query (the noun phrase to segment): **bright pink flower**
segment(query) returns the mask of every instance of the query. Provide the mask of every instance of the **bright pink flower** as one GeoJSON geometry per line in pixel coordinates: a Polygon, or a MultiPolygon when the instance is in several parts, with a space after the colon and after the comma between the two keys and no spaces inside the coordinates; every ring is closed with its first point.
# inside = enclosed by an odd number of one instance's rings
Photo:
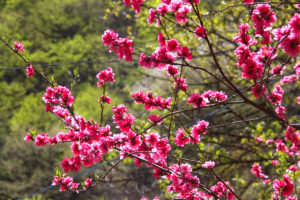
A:
{"type": "Polygon", "coordinates": [[[238,61],[237,63],[238,67],[242,67],[247,61],[247,60],[253,56],[253,54],[250,50],[248,46],[242,45],[240,45],[237,49],[236,47],[234,54],[238,56],[239,58],[238,57],[238,61]]]}
{"type": "Polygon", "coordinates": [[[258,164],[253,164],[252,167],[251,171],[254,176],[258,178],[258,177],[266,179],[267,178],[269,177],[267,176],[266,175],[262,173],[261,166],[258,164]]]}
{"type": "Polygon", "coordinates": [[[266,141],[266,145],[272,144],[274,141],[273,139],[267,139],[266,141]]]}
{"type": "Polygon", "coordinates": [[[243,2],[243,4],[252,4],[254,0],[242,0],[243,2]]]}
{"type": "Polygon", "coordinates": [[[152,63],[151,58],[146,56],[145,53],[141,53],[139,59],[139,64],[143,67],[147,69],[150,69],[152,65],[152,63]]]}
{"type": "Polygon", "coordinates": [[[149,10],[149,14],[147,20],[149,24],[153,24],[153,21],[154,23],[156,13],[154,9],[152,8],[150,9],[149,10]]]}
{"type": "Polygon", "coordinates": [[[293,182],[292,182],[287,174],[284,175],[284,180],[282,181],[277,180],[277,179],[273,181],[273,187],[275,191],[275,194],[279,196],[282,195],[283,197],[287,197],[291,195],[293,193],[294,185],[293,187],[293,182]]]}
{"type": "Polygon", "coordinates": [[[31,63],[27,68],[26,71],[28,77],[32,77],[33,76],[35,72],[33,67],[31,63]]]}
{"type": "Polygon", "coordinates": [[[177,132],[176,132],[177,134],[174,140],[174,141],[177,146],[181,146],[182,147],[189,142],[188,136],[187,138],[184,134],[184,130],[180,128],[179,128],[177,132]]]}
{"type": "Polygon", "coordinates": [[[203,37],[206,37],[207,35],[207,34],[206,30],[204,26],[200,26],[196,28],[194,32],[194,35],[196,35],[198,40],[199,40],[203,37]]]}
{"type": "Polygon", "coordinates": [[[297,100],[298,105],[300,105],[300,95],[299,97],[298,95],[297,100]]]}
{"type": "Polygon", "coordinates": [[[295,36],[300,36],[300,14],[298,13],[296,13],[291,19],[289,22],[289,27],[290,25],[292,35],[295,36]]]}
{"type": "Polygon", "coordinates": [[[160,32],[159,31],[157,38],[160,46],[163,47],[166,45],[165,39],[162,33],[160,32]]]}
{"type": "Polygon", "coordinates": [[[183,48],[179,48],[177,52],[177,55],[182,58],[190,61],[192,60],[192,53],[190,52],[188,47],[181,47],[183,48]]]}
{"type": "MultiPolygon", "coordinates": [[[[207,122],[203,120],[201,121],[199,121],[196,126],[195,124],[192,129],[192,137],[197,141],[195,142],[199,142],[201,140],[200,136],[201,138],[201,135],[206,134],[208,126],[209,126],[209,122],[207,122]]],[[[194,142],[193,140],[190,142],[194,142]]]]}
{"type": "Polygon", "coordinates": [[[150,115],[148,118],[149,121],[153,123],[157,123],[158,124],[163,123],[163,120],[161,120],[161,117],[156,115],[150,115]]]}
{"type": "Polygon", "coordinates": [[[180,47],[180,43],[175,39],[170,39],[172,40],[168,40],[167,43],[167,51],[176,52],[180,47]]]}
{"type": "Polygon", "coordinates": [[[172,65],[167,65],[167,72],[168,76],[174,77],[175,75],[179,74],[179,73],[176,66],[172,65]]]}
{"type": "Polygon", "coordinates": [[[169,5],[164,3],[161,4],[160,4],[156,7],[156,11],[163,16],[169,11],[169,5]]]}
{"type": "Polygon", "coordinates": [[[291,75],[287,76],[284,76],[280,81],[281,84],[288,83],[297,82],[298,80],[298,75],[291,75]]]}
{"type": "Polygon", "coordinates": [[[111,45],[119,36],[119,35],[112,30],[106,30],[103,35],[102,38],[102,42],[103,42],[105,46],[111,45]]]}
{"type": "Polygon", "coordinates": [[[26,136],[24,137],[24,141],[29,142],[27,141],[33,140],[32,135],[30,133],[26,134],[26,136]]]}
{"type": "Polygon", "coordinates": [[[300,170],[294,165],[291,165],[289,168],[289,170],[294,171],[295,172],[300,170]]]}
{"type": "Polygon", "coordinates": [[[187,20],[187,14],[193,11],[191,10],[190,6],[187,6],[185,5],[181,7],[176,14],[175,18],[178,23],[184,22],[182,23],[186,24],[187,20]]]}
{"type": "Polygon", "coordinates": [[[258,4],[254,10],[253,11],[252,18],[253,22],[253,26],[257,29],[269,27],[271,27],[276,20],[276,13],[270,11],[271,6],[267,4],[258,4]]]}
{"type": "Polygon", "coordinates": [[[157,133],[151,133],[153,132],[150,133],[146,135],[145,136],[145,141],[147,145],[156,145],[156,144],[160,139],[160,135],[157,133]]]}
{"type": "Polygon", "coordinates": [[[189,4],[194,3],[195,4],[199,4],[200,2],[200,0],[183,0],[184,3],[189,4]]]}
{"type": "Polygon", "coordinates": [[[37,146],[43,146],[47,144],[48,140],[48,134],[40,134],[35,137],[35,142],[37,146]]]}
{"type": "Polygon", "coordinates": [[[123,0],[123,2],[125,5],[125,6],[129,7],[131,3],[131,0],[123,0]]]}
{"type": "Polygon", "coordinates": [[[275,167],[275,165],[279,165],[279,161],[277,160],[272,160],[272,163],[275,167]]]}
{"type": "Polygon", "coordinates": [[[14,50],[16,51],[20,51],[24,52],[25,50],[24,51],[24,46],[20,41],[19,43],[15,41],[13,44],[14,46],[14,50]]]}
{"type": "Polygon", "coordinates": [[[103,95],[100,97],[102,102],[105,103],[110,104],[111,102],[111,98],[107,96],[103,96],[103,95]]]}
{"type": "Polygon", "coordinates": [[[258,142],[263,142],[263,138],[259,137],[257,137],[254,139],[258,142]]]}
{"type": "Polygon", "coordinates": [[[188,85],[186,83],[186,78],[185,80],[182,76],[181,78],[174,77],[174,82],[176,85],[178,89],[178,90],[182,90],[182,91],[186,92],[186,90],[188,87],[188,85]]]}
{"type": "Polygon", "coordinates": [[[171,12],[176,12],[180,9],[182,5],[182,1],[180,0],[172,0],[169,7],[171,12]]]}
{"type": "Polygon", "coordinates": [[[283,74],[281,73],[285,70],[286,66],[280,66],[278,65],[272,68],[272,74],[277,75],[278,76],[283,74]]]}
{"type": "Polygon", "coordinates": [[[204,168],[210,169],[213,168],[215,166],[215,162],[213,161],[205,161],[204,165],[203,163],[202,166],[204,168]]]}
{"type": "Polygon", "coordinates": [[[248,59],[243,67],[242,72],[242,77],[249,79],[251,79],[256,80],[260,78],[263,72],[263,64],[258,62],[256,62],[252,59],[248,59]]]}
{"type": "Polygon", "coordinates": [[[278,116],[284,119],[285,119],[285,114],[284,116],[285,110],[286,110],[284,106],[279,106],[275,108],[275,111],[278,116]]]}
{"type": "Polygon", "coordinates": [[[300,52],[300,40],[299,38],[300,36],[296,37],[291,35],[289,36],[282,41],[279,47],[283,47],[283,51],[287,54],[293,57],[297,57],[297,56],[300,52]]]}
{"type": "Polygon", "coordinates": [[[249,27],[251,27],[247,24],[240,24],[239,27],[240,30],[238,34],[234,37],[233,41],[237,41],[242,45],[249,46],[257,43],[256,40],[251,38],[250,35],[247,35],[249,27]]]}
{"type": "Polygon", "coordinates": [[[206,101],[207,99],[203,97],[203,96],[198,93],[194,93],[188,98],[187,103],[190,104],[191,104],[195,107],[193,108],[197,108],[201,107],[206,106],[206,101]]]}
{"type": "Polygon", "coordinates": [[[252,86],[252,92],[254,96],[254,97],[258,98],[262,97],[265,93],[266,92],[266,88],[265,86],[260,84],[256,84],[253,88],[252,86]]]}
{"type": "Polygon", "coordinates": [[[98,79],[97,86],[99,87],[103,87],[105,82],[111,82],[111,83],[115,81],[114,78],[114,74],[111,68],[109,67],[108,66],[107,70],[103,70],[99,72],[96,76],[98,79]]]}
{"type": "Polygon", "coordinates": [[[300,75],[300,63],[298,63],[292,68],[294,69],[296,74],[299,75],[300,75]]]}

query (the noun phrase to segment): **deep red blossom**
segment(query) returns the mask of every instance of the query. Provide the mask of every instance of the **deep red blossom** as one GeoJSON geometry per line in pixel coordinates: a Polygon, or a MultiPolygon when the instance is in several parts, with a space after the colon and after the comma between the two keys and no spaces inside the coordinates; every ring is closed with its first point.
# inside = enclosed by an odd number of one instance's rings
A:
{"type": "Polygon", "coordinates": [[[279,47],[282,47],[284,52],[289,55],[293,57],[297,57],[297,56],[300,52],[300,36],[293,36],[291,35],[289,36],[282,41],[279,47]]]}
{"type": "Polygon", "coordinates": [[[242,45],[249,46],[251,45],[255,45],[257,43],[255,39],[252,39],[250,35],[248,35],[248,30],[250,26],[247,24],[240,24],[239,27],[240,30],[238,34],[234,37],[233,41],[237,41],[242,45]]]}
{"type": "Polygon", "coordinates": [[[174,78],[174,82],[176,85],[178,90],[182,90],[182,91],[186,92],[187,87],[188,89],[188,84],[186,84],[186,79],[182,77],[179,78],[175,77],[174,78]]]}

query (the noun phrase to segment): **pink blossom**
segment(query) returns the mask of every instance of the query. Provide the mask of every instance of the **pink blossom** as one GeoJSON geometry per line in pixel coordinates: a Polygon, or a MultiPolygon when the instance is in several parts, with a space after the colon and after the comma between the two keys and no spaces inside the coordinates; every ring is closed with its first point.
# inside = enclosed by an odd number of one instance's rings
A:
{"type": "Polygon", "coordinates": [[[256,141],[259,142],[263,142],[263,138],[260,137],[256,137],[256,141]]]}
{"type": "Polygon", "coordinates": [[[298,63],[292,68],[294,69],[296,74],[299,75],[300,75],[300,63],[298,63]]]}
{"type": "Polygon", "coordinates": [[[275,191],[275,194],[279,196],[282,195],[283,197],[287,197],[291,195],[293,193],[294,185],[293,187],[293,182],[292,182],[287,174],[284,175],[284,180],[282,181],[277,180],[277,179],[273,181],[273,187],[275,191]]]}
{"type": "Polygon", "coordinates": [[[115,81],[114,78],[114,74],[111,68],[109,67],[108,66],[107,70],[100,71],[96,76],[98,79],[97,86],[99,87],[103,87],[105,82],[111,82],[111,83],[115,81]]]}
{"type": "Polygon", "coordinates": [[[13,44],[14,45],[14,49],[16,52],[19,51],[24,52],[25,50],[24,51],[24,46],[20,41],[19,43],[15,41],[13,44]]]}
{"type": "Polygon", "coordinates": [[[300,36],[300,14],[298,13],[296,13],[291,19],[289,22],[289,27],[290,25],[292,35],[295,36],[300,36]]]}
{"type": "Polygon", "coordinates": [[[40,134],[35,137],[35,142],[37,146],[43,146],[47,144],[48,140],[48,134],[40,134]]]}
{"type": "Polygon", "coordinates": [[[298,75],[291,75],[287,76],[284,76],[281,80],[280,78],[280,82],[281,84],[288,83],[297,82],[298,80],[298,75]]]}
{"type": "Polygon", "coordinates": [[[164,3],[161,4],[160,4],[156,7],[156,11],[163,16],[169,11],[169,5],[164,3]]]}
{"type": "Polygon", "coordinates": [[[102,102],[105,103],[110,104],[111,102],[111,98],[108,96],[103,96],[103,95],[100,97],[102,102]]]}
{"type": "Polygon", "coordinates": [[[172,52],[176,52],[180,47],[180,43],[175,39],[170,39],[172,40],[168,40],[167,43],[167,50],[172,52]]]}
{"type": "Polygon", "coordinates": [[[253,22],[253,26],[257,29],[261,28],[268,27],[272,26],[273,24],[276,20],[276,13],[274,12],[270,12],[270,10],[271,6],[267,4],[258,4],[254,10],[253,11],[252,18],[253,22]]]}
{"type": "Polygon", "coordinates": [[[149,24],[153,24],[155,17],[156,13],[154,9],[152,8],[150,9],[149,10],[149,14],[147,20],[149,24]]]}
{"type": "Polygon", "coordinates": [[[90,188],[92,185],[92,179],[88,178],[87,178],[84,183],[85,187],[84,185],[84,189],[90,188]]]}
{"type": "Polygon", "coordinates": [[[287,54],[293,57],[297,57],[297,56],[300,52],[300,43],[299,36],[297,37],[290,35],[290,36],[284,39],[281,43],[279,47],[283,47],[283,51],[287,54]]]}
{"type": "Polygon", "coordinates": [[[29,142],[27,141],[33,140],[33,138],[31,134],[29,133],[25,135],[27,136],[24,137],[24,141],[29,142]]]}
{"type": "Polygon", "coordinates": [[[187,138],[184,134],[184,130],[180,128],[179,128],[177,132],[176,132],[177,134],[174,140],[175,144],[178,146],[182,146],[182,147],[186,144],[187,144],[189,140],[188,137],[187,138]]]}
{"type": "Polygon", "coordinates": [[[168,76],[174,77],[174,76],[179,74],[177,67],[173,65],[167,65],[167,72],[168,76]]]}
{"type": "Polygon", "coordinates": [[[150,122],[158,124],[163,123],[163,120],[161,120],[161,117],[156,115],[150,115],[148,118],[148,119],[150,122]]]}
{"type": "Polygon", "coordinates": [[[266,92],[266,88],[265,86],[260,84],[256,84],[253,88],[252,86],[252,92],[254,96],[254,97],[258,98],[262,97],[265,93],[266,92]]]}
{"type": "Polygon", "coordinates": [[[213,168],[215,166],[215,162],[213,161],[205,161],[204,165],[203,163],[202,166],[204,168],[210,169],[213,168]]]}
{"type": "Polygon", "coordinates": [[[243,2],[243,4],[252,4],[254,0],[242,0],[243,2]]]}
{"type": "Polygon", "coordinates": [[[300,105],[300,95],[299,97],[298,95],[297,100],[298,105],[300,105]]]}
{"type": "Polygon", "coordinates": [[[32,65],[31,64],[27,67],[26,72],[28,77],[32,77],[34,75],[35,71],[32,65]]]}
{"type": "Polygon", "coordinates": [[[283,119],[285,119],[285,114],[284,116],[285,110],[286,110],[284,106],[279,106],[275,108],[275,111],[277,115],[283,119]]]}
{"type": "Polygon", "coordinates": [[[199,40],[203,37],[206,37],[207,35],[207,34],[206,30],[204,26],[200,26],[196,28],[194,32],[194,35],[196,35],[198,40],[199,40]]]}
{"type": "Polygon", "coordinates": [[[272,74],[277,75],[278,76],[283,74],[281,73],[285,70],[286,66],[280,66],[278,65],[272,68],[272,74]]]}
{"type": "Polygon", "coordinates": [[[206,106],[206,101],[207,99],[202,96],[202,95],[198,93],[194,93],[188,98],[187,103],[190,104],[191,104],[195,107],[193,108],[197,108],[201,107],[206,106]]]}
{"type": "Polygon", "coordinates": [[[300,170],[294,165],[291,165],[289,168],[289,170],[294,171],[295,172],[300,170]]]}
{"type": "Polygon", "coordinates": [[[106,30],[103,35],[102,38],[102,42],[103,42],[105,46],[111,45],[119,36],[119,35],[112,30],[106,30]]]}
{"type": "Polygon", "coordinates": [[[179,48],[177,52],[177,55],[182,58],[190,61],[192,60],[192,53],[190,52],[188,47],[181,47],[183,48],[179,48]]]}
{"type": "Polygon", "coordinates": [[[279,161],[277,160],[272,160],[272,163],[275,167],[275,165],[279,165],[279,161]]]}

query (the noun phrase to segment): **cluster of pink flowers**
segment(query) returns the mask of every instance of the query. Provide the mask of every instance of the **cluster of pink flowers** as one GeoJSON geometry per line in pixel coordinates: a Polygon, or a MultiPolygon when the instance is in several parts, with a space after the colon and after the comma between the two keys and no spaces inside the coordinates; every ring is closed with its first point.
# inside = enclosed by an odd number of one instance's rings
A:
{"type": "Polygon", "coordinates": [[[120,60],[124,58],[127,62],[131,62],[132,60],[132,54],[134,50],[132,47],[133,43],[133,41],[127,38],[119,38],[119,35],[112,30],[106,30],[103,35],[102,37],[102,41],[105,46],[109,46],[110,53],[112,51],[113,51],[117,54],[120,60]]]}
{"type": "Polygon", "coordinates": [[[137,14],[138,12],[139,14],[140,10],[141,5],[143,5],[144,1],[142,0],[123,0],[123,2],[125,5],[125,6],[129,7],[131,4],[131,6],[137,14]]]}
{"type": "Polygon", "coordinates": [[[160,4],[155,8],[157,9],[150,9],[149,12],[148,19],[148,23],[151,24],[153,23],[156,18],[157,20],[157,24],[160,25],[160,20],[156,14],[157,12],[157,15],[165,16],[166,13],[171,12],[169,13],[174,13],[176,21],[179,23],[181,23],[185,24],[187,21],[187,14],[192,12],[192,10],[191,5],[190,7],[191,2],[195,4],[200,3],[200,0],[192,0],[194,1],[186,0],[162,0],[160,4]]]}
{"type": "Polygon", "coordinates": [[[206,134],[208,126],[209,126],[209,122],[202,120],[200,121],[198,121],[198,123],[192,127],[192,137],[194,138],[191,138],[191,142],[196,143],[198,143],[201,139],[201,135],[206,134]]]}
{"type": "Polygon", "coordinates": [[[281,40],[281,43],[279,44],[279,48],[283,48],[283,51],[287,54],[293,57],[296,57],[300,52],[300,31],[299,26],[300,22],[300,14],[296,13],[291,19],[288,24],[274,30],[273,29],[274,40],[281,40]]]}
{"type": "Polygon", "coordinates": [[[168,186],[167,191],[170,192],[174,192],[178,193],[178,198],[182,197],[183,196],[192,195],[192,191],[197,188],[197,187],[200,182],[200,180],[196,177],[198,176],[193,176],[191,175],[192,169],[190,165],[188,164],[184,164],[180,165],[176,164],[173,164],[170,168],[172,172],[172,173],[167,175],[167,179],[173,182],[172,183],[172,184],[168,186]]]}
{"type": "Polygon", "coordinates": [[[277,198],[282,196],[283,197],[288,197],[293,193],[294,187],[293,183],[290,178],[286,173],[284,176],[284,180],[281,180],[283,181],[277,179],[273,181],[273,189],[274,187],[273,199],[277,199],[277,198]]]}
{"type": "Polygon", "coordinates": [[[227,95],[223,92],[221,91],[217,91],[207,90],[209,91],[205,91],[202,95],[199,93],[195,93],[191,94],[187,101],[188,104],[192,104],[194,107],[195,108],[203,107],[206,106],[207,103],[218,103],[227,99],[227,95]]]}
{"type": "Polygon", "coordinates": [[[131,94],[131,96],[135,101],[138,104],[145,104],[145,110],[150,110],[158,108],[163,109],[165,109],[171,106],[172,99],[173,98],[169,97],[166,99],[162,99],[161,96],[154,97],[152,93],[150,92],[146,93],[148,94],[143,94],[143,91],[141,91],[131,94]]]}
{"type": "Polygon", "coordinates": [[[74,97],[72,96],[71,91],[67,88],[62,86],[59,86],[55,87],[48,87],[42,98],[46,106],[45,111],[48,112],[48,111],[53,112],[54,109],[58,107],[54,107],[57,106],[67,107],[67,106],[71,107],[74,101],[74,97]]]}
{"type": "Polygon", "coordinates": [[[231,192],[232,190],[233,192],[233,188],[231,188],[231,191],[227,189],[226,184],[228,187],[229,183],[227,180],[224,185],[220,180],[218,183],[210,188],[211,191],[217,194],[218,197],[224,196],[229,200],[233,200],[234,198],[234,194],[231,192]]]}
{"type": "Polygon", "coordinates": [[[256,163],[257,164],[253,164],[252,166],[252,170],[251,171],[253,175],[257,178],[261,178],[265,180],[263,180],[264,182],[265,183],[266,183],[270,181],[268,178],[268,176],[263,173],[262,172],[261,167],[260,165],[256,163]]]}
{"type": "Polygon", "coordinates": [[[111,82],[111,83],[115,82],[114,78],[114,74],[111,68],[109,67],[108,66],[107,70],[100,71],[96,76],[98,79],[97,86],[99,87],[103,87],[105,82],[111,82]]]}

